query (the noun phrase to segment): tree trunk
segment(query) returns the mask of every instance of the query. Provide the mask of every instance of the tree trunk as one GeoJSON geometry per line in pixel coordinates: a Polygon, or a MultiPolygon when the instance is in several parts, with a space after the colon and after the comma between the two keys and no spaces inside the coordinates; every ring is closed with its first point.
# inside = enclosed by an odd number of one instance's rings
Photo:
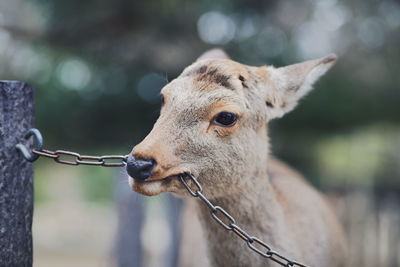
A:
{"type": "Polygon", "coordinates": [[[33,127],[34,119],[34,106],[33,101],[34,89],[29,85],[21,82],[11,81],[0,81],[0,266],[32,266],[32,226],[33,204],[33,171],[32,164],[24,159],[16,150],[15,145],[24,140],[23,136],[29,128],[33,127]]]}

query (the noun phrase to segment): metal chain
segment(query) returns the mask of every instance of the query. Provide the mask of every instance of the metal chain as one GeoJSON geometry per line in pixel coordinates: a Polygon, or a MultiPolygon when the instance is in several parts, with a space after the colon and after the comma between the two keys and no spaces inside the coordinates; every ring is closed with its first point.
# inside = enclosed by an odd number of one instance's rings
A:
{"type": "Polygon", "coordinates": [[[251,235],[237,225],[235,220],[233,216],[229,214],[226,210],[219,206],[215,205],[209,200],[204,196],[202,186],[194,176],[189,173],[184,174],[179,176],[179,180],[186,189],[190,195],[203,201],[207,205],[210,210],[211,215],[214,220],[222,227],[226,230],[234,233],[245,242],[246,242],[249,248],[260,255],[279,264],[282,266],[291,267],[297,266],[302,267],[309,267],[306,265],[290,259],[275,251],[267,244],[258,238],[251,235]],[[188,177],[188,181],[184,180],[188,177]],[[191,183],[192,187],[188,184],[191,183]]]}
{"type": "Polygon", "coordinates": [[[127,157],[128,156],[116,155],[92,156],[85,155],[81,155],[78,153],[69,151],[61,150],[52,151],[43,149],[39,151],[34,149],[33,148],[32,153],[36,155],[53,159],[57,163],[75,166],[80,165],[100,166],[109,167],[122,167],[126,165],[127,157]],[[70,160],[63,159],[63,156],[69,156],[74,158],[70,160]],[[116,160],[120,162],[110,162],[116,160]]]}
{"type": "Polygon", "coordinates": [[[79,165],[102,166],[107,167],[121,167],[126,166],[127,156],[121,155],[113,155],[95,156],[81,155],[78,153],[69,151],[61,150],[52,151],[43,149],[43,139],[41,134],[39,130],[32,128],[24,135],[25,139],[29,139],[33,135],[34,139],[35,148],[29,150],[24,144],[17,144],[15,148],[21,152],[25,159],[32,162],[36,160],[41,156],[53,159],[55,162],[63,164],[76,166],[79,165]],[[71,157],[74,159],[66,159],[66,157],[71,157]]]}

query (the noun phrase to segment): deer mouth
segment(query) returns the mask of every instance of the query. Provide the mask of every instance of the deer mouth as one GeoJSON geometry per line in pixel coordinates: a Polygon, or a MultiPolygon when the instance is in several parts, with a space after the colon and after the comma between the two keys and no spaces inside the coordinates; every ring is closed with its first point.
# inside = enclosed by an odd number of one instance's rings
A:
{"type": "Polygon", "coordinates": [[[174,174],[161,178],[144,180],[142,181],[133,179],[132,177],[129,177],[129,183],[131,188],[135,191],[141,194],[149,196],[157,195],[163,192],[177,192],[181,188],[179,180],[179,176],[183,174],[182,172],[174,174]]]}

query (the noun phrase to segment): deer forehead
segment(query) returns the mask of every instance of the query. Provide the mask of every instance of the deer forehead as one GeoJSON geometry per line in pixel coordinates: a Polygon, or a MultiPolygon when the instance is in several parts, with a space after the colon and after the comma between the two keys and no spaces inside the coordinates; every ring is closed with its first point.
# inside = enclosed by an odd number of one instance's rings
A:
{"type": "Polygon", "coordinates": [[[195,62],[184,70],[181,75],[164,87],[161,92],[165,97],[168,102],[181,105],[187,103],[196,107],[204,106],[213,107],[220,107],[224,104],[228,106],[237,106],[237,108],[249,105],[247,97],[248,94],[257,94],[257,84],[266,80],[265,72],[261,77],[259,68],[245,65],[226,59],[207,59],[195,62]],[[213,105],[216,101],[220,105],[213,105]]]}
{"type": "Polygon", "coordinates": [[[235,91],[236,90],[240,90],[243,86],[243,82],[249,78],[249,71],[246,66],[228,59],[208,59],[206,60],[201,60],[196,62],[184,70],[180,77],[190,77],[193,82],[193,89],[198,91],[209,90],[214,90],[223,88],[235,91]]]}

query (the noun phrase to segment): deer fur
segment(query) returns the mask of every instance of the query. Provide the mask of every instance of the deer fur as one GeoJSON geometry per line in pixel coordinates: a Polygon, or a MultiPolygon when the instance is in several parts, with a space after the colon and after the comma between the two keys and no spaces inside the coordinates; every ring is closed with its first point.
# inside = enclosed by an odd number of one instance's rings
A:
{"type": "MultiPolygon", "coordinates": [[[[215,204],[222,207],[235,217],[237,224],[248,232],[264,241],[277,251],[288,257],[312,266],[343,266],[345,243],[341,227],[331,208],[322,195],[309,185],[299,174],[283,163],[269,155],[270,151],[267,125],[270,120],[281,117],[295,107],[300,99],[310,91],[314,82],[330,68],[336,60],[336,55],[329,55],[323,58],[279,68],[268,66],[254,67],[241,64],[230,60],[222,50],[211,50],[203,55],[195,62],[184,70],[181,75],[164,87],[161,92],[164,97],[164,103],[159,118],[146,138],[131,151],[135,158],[154,159],[157,163],[150,178],[144,181],[139,181],[129,178],[129,183],[134,190],[145,195],[155,195],[165,192],[171,192],[179,196],[190,197],[177,178],[177,174],[191,172],[203,186],[205,195],[215,204]],[[240,117],[233,127],[222,127],[212,123],[214,117],[221,111],[233,112],[240,117]]],[[[222,228],[211,218],[209,209],[202,203],[195,201],[192,209],[199,219],[207,251],[197,251],[203,255],[207,253],[210,266],[277,266],[249,249],[245,242],[222,228]]]]}

